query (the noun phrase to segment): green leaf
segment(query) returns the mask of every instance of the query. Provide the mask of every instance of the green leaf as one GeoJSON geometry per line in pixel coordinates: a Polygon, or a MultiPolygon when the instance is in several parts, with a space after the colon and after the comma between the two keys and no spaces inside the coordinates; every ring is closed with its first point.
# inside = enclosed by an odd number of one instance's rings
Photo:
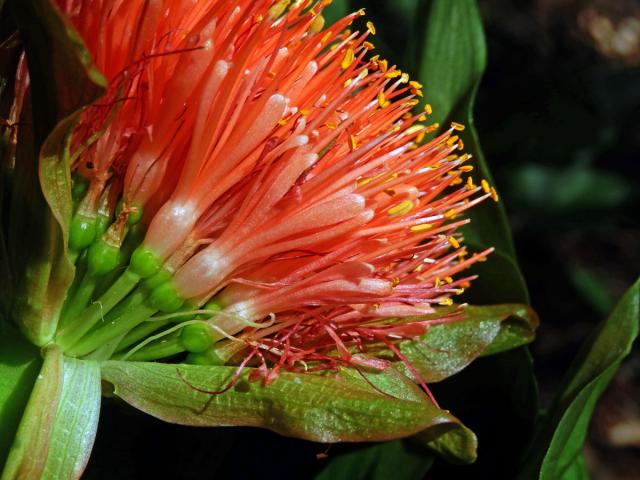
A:
{"type": "Polygon", "coordinates": [[[437,382],[449,377],[460,371],[481,355],[493,354],[527,344],[533,340],[538,321],[536,314],[527,305],[513,304],[489,306],[465,306],[464,311],[465,319],[432,325],[419,341],[405,341],[400,344],[400,350],[427,383],[437,382]]]}
{"type": "Polygon", "coordinates": [[[17,478],[36,478],[47,480],[79,478],[88,460],[96,433],[100,404],[100,381],[99,366],[98,362],[77,360],[63,357],[58,348],[51,348],[46,350],[44,363],[39,374],[16,435],[6,464],[0,479],[7,480],[17,478]]]}
{"type": "MultiPolygon", "coordinates": [[[[478,478],[497,478],[512,479],[516,477],[522,452],[529,444],[538,410],[536,385],[532,370],[532,359],[525,346],[495,355],[479,358],[458,374],[430,386],[434,394],[441,404],[454,411],[477,436],[479,441],[478,458],[467,474],[478,478]]],[[[435,478],[457,478],[460,474],[460,468],[439,463],[437,468],[438,474],[435,478]]]]}
{"type": "Polygon", "coordinates": [[[2,435],[0,435],[0,465],[4,464],[13,438],[18,427],[19,421],[27,402],[42,363],[38,349],[29,344],[22,336],[5,322],[0,319],[0,424],[2,428],[2,435]]]}
{"type": "Polygon", "coordinates": [[[461,427],[460,422],[449,413],[434,406],[417,385],[392,367],[380,372],[362,372],[366,379],[353,369],[347,368],[336,374],[299,374],[283,371],[276,381],[266,386],[259,382],[249,382],[248,377],[253,369],[245,369],[235,387],[224,393],[215,395],[200,392],[195,388],[217,391],[224,389],[236,371],[236,367],[222,367],[133,362],[107,361],[102,366],[102,379],[113,384],[115,395],[142,411],[172,423],[201,426],[256,426],[270,429],[281,434],[320,442],[365,441],[396,439],[436,427],[450,426],[461,427]]]}
{"type": "MultiPolygon", "coordinates": [[[[464,124],[468,127],[461,134],[465,144],[465,150],[473,155],[471,162],[478,176],[492,183],[492,177],[483,156],[473,122],[473,106],[476,93],[486,66],[486,45],[480,16],[475,0],[433,0],[428,3],[422,18],[426,18],[425,29],[421,36],[423,46],[419,60],[419,78],[425,86],[425,95],[433,109],[432,120],[444,126],[453,120],[464,124]]],[[[487,263],[477,265],[476,270],[481,275],[465,299],[471,303],[529,303],[528,291],[518,265],[504,206],[488,200],[470,210],[471,224],[464,228],[465,242],[472,251],[480,251],[493,246],[496,250],[487,263]]]]}
{"type": "Polygon", "coordinates": [[[592,412],[599,397],[615,374],[624,358],[629,354],[640,329],[640,280],[638,280],[622,298],[609,316],[596,330],[582,348],[567,375],[562,388],[551,407],[541,420],[539,429],[531,444],[531,449],[519,478],[524,479],[538,478],[544,480],[567,478],[582,478],[576,475],[580,472],[579,463],[592,412]]]}
{"type": "Polygon", "coordinates": [[[335,455],[333,448],[329,454],[328,465],[316,476],[314,480],[385,480],[393,478],[395,480],[411,480],[423,478],[433,463],[434,457],[425,453],[418,447],[412,446],[409,441],[395,441],[369,445],[362,445],[355,448],[346,447],[347,452],[335,455]]]}
{"type": "Polygon", "coordinates": [[[448,461],[455,464],[469,464],[475,462],[477,458],[478,441],[475,433],[463,425],[460,427],[452,428],[446,427],[442,428],[441,433],[435,436],[430,431],[422,432],[411,439],[422,444],[448,461]]]}
{"type": "Polygon", "coordinates": [[[51,0],[36,0],[28,1],[12,0],[7,5],[16,20],[26,49],[31,83],[31,97],[26,100],[22,124],[30,127],[21,127],[11,207],[9,250],[14,278],[18,279],[12,314],[21,324],[29,340],[38,345],[45,345],[53,336],[59,311],[67,289],[73,278],[74,270],[66,255],[67,235],[66,229],[70,220],[72,205],[70,190],[69,160],[66,150],[68,135],[79,110],[100,96],[104,90],[104,80],[92,63],[90,57],[77,33],[51,0]]]}

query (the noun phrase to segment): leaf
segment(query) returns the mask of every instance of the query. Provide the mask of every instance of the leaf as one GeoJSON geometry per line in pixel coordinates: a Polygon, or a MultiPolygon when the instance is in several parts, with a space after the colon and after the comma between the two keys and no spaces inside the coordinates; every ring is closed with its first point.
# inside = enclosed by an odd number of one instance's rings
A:
{"type": "Polygon", "coordinates": [[[424,432],[412,438],[415,442],[421,443],[441,457],[454,464],[470,464],[476,461],[477,457],[478,440],[474,432],[462,424],[461,428],[446,428],[445,432],[435,437],[428,432],[424,432]]]}
{"type": "Polygon", "coordinates": [[[423,478],[433,463],[434,457],[412,446],[408,441],[395,441],[369,445],[361,445],[355,448],[351,446],[345,446],[346,453],[336,454],[333,448],[329,453],[328,465],[319,474],[315,476],[315,480],[386,480],[392,478],[396,480],[411,480],[423,478]]]}
{"type": "Polygon", "coordinates": [[[15,261],[12,267],[14,278],[20,279],[14,299],[13,316],[20,322],[27,337],[36,345],[44,345],[53,337],[57,319],[66,291],[72,280],[74,271],[66,255],[67,229],[71,215],[70,173],[66,148],[67,138],[79,109],[98,98],[104,90],[104,80],[93,64],[77,33],[51,0],[35,0],[29,1],[11,0],[8,5],[18,25],[26,49],[31,83],[31,98],[25,104],[26,121],[20,122],[31,128],[21,128],[11,207],[9,257],[15,261]]]}
{"type": "Polygon", "coordinates": [[[621,299],[608,318],[600,325],[581,349],[566,377],[561,390],[547,413],[542,417],[538,431],[531,444],[531,448],[519,478],[523,479],[538,478],[542,480],[569,478],[578,478],[580,459],[592,412],[599,397],[615,374],[622,361],[629,353],[640,329],[640,280],[638,280],[621,299]],[[568,472],[574,472],[571,477],[568,472]]]}
{"type": "Polygon", "coordinates": [[[13,438],[17,430],[19,421],[27,402],[42,363],[38,349],[26,342],[22,336],[0,318],[0,424],[2,428],[2,435],[0,435],[0,465],[4,464],[13,438]]]}
{"type": "MultiPolygon", "coordinates": [[[[479,358],[461,372],[440,382],[430,385],[432,391],[441,404],[454,411],[478,437],[478,459],[468,473],[477,478],[515,479],[518,470],[520,457],[529,444],[538,411],[537,390],[532,369],[532,359],[525,346],[499,354],[479,358]]],[[[460,474],[460,468],[438,462],[434,469],[434,478],[457,478],[460,474]]]]}
{"type": "Polygon", "coordinates": [[[36,382],[22,419],[2,475],[1,480],[7,480],[17,478],[36,478],[47,480],[79,478],[88,460],[96,433],[100,402],[100,385],[99,366],[98,362],[77,360],[63,357],[58,348],[46,349],[44,364],[36,382]]]}
{"type": "Polygon", "coordinates": [[[213,395],[199,392],[195,388],[218,391],[227,386],[237,367],[222,367],[135,362],[107,361],[102,366],[102,379],[113,384],[115,395],[142,411],[169,422],[197,426],[256,426],[270,429],[281,434],[320,442],[369,441],[401,438],[437,426],[447,425],[460,426],[460,422],[450,414],[434,406],[422,391],[409,379],[392,368],[376,373],[366,372],[366,379],[350,368],[342,370],[340,374],[299,374],[283,371],[277,380],[267,386],[259,382],[249,383],[247,379],[252,369],[245,369],[236,386],[223,394],[213,395]]]}
{"type": "MultiPolygon", "coordinates": [[[[481,20],[475,0],[433,0],[427,3],[423,18],[427,18],[422,36],[422,55],[419,61],[419,78],[425,86],[425,94],[433,109],[432,121],[445,125],[453,120],[465,124],[467,129],[459,134],[465,142],[465,150],[473,155],[471,162],[478,176],[492,183],[492,177],[483,156],[473,122],[473,106],[476,93],[486,66],[486,47],[481,20]]],[[[528,291],[518,265],[504,206],[488,200],[470,210],[471,224],[463,229],[467,246],[474,251],[480,251],[493,246],[496,250],[487,263],[478,265],[475,270],[481,275],[465,299],[471,303],[529,303],[528,291]]]]}
{"type": "Polygon", "coordinates": [[[427,383],[437,382],[453,375],[463,369],[479,356],[493,354],[526,344],[533,340],[538,321],[536,314],[527,305],[511,304],[489,306],[468,306],[464,308],[465,319],[431,326],[419,341],[405,341],[400,344],[400,350],[427,383]]]}

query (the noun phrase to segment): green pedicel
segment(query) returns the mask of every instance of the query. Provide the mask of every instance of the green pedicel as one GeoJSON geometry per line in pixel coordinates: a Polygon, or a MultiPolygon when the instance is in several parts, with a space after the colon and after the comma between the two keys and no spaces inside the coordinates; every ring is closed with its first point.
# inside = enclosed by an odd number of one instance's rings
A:
{"type": "Polygon", "coordinates": [[[151,361],[173,356],[180,353],[184,352],[184,348],[181,343],[179,338],[177,337],[168,338],[157,341],[145,346],[131,355],[126,357],[126,360],[131,361],[151,361]]]}
{"type": "Polygon", "coordinates": [[[185,364],[186,363],[197,365],[202,365],[221,366],[226,363],[216,354],[215,348],[210,348],[204,352],[198,353],[193,352],[189,353],[185,360],[185,364]]]}
{"type": "Polygon", "coordinates": [[[98,323],[124,298],[136,287],[140,280],[140,276],[127,268],[123,273],[98,300],[94,302],[68,323],[63,329],[58,332],[55,342],[64,352],[70,348],[98,323]]]}

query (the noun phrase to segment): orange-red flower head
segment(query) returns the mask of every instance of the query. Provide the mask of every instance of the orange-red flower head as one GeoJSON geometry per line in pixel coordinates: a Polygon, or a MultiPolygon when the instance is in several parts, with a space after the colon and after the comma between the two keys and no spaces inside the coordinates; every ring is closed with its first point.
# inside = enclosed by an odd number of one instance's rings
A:
{"type": "Polygon", "coordinates": [[[69,341],[68,351],[81,356],[97,348],[98,341],[142,331],[139,325],[160,310],[204,328],[211,348],[223,362],[258,356],[275,369],[336,366],[336,362],[382,363],[352,355],[371,343],[386,344],[396,353],[393,341],[420,336],[432,322],[448,321],[456,316],[415,318],[435,311],[465,289],[471,278],[459,275],[472,263],[485,257],[489,251],[469,257],[458,229],[468,221],[461,217],[467,209],[495,193],[483,180],[478,187],[467,173],[472,169],[456,133],[465,127],[454,123],[448,128],[425,124],[431,107],[414,114],[423,87],[384,59],[370,55],[373,24],[356,31],[359,11],[326,28],[321,14],[326,2],[250,1],[170,1],[130,2],[115,0],[92,2],[76,1],[62,2],[111,85],[107,97],[85,111],[74,138],[74,170],[91,183],[76,213],[89,219],[105,211],[112,225],[97,238],[121,245],[128,235],[127,218],[140,210],[146,230],[144,240],[126,263],[126,274],[100,296],[108,324],[89,332],[99,317],[89,305],[80,316],[85,332],[69,341]],[[125,205],[116,211],[117,198],[125,205]]]}

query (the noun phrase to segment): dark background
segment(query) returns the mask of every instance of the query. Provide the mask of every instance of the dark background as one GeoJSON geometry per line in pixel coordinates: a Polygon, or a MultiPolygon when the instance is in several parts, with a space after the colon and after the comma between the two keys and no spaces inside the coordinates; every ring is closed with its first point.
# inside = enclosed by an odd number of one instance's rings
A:
{"type": "MultiPolygon", "coordinates": [[[[477,99],[476,123],[484,151],[509,214],[520,263],[529,287],[533,304],[542,321],[537,340],[531,348],[543,407],[549,403],[580,344],[640,272],[639,162],[640,134],[640,4],[632,0],[530,0],[526,1],[480,0],[487,37],[489,65],[477,99]]],[[[353,447],[331,447],[325,460],[315,456],[326,451],[326,446],[284,438],[254,429],[194,429],[167,425],[107,400],[100,422],[97,443],[85,478],[308,478],[334,457],[353,447]]],[[[622,368],[597,407],[586,449],[587,460],[594,479],[640,479],[640,356],[636,350],[622,368]]],[[[486,384],[475,390],[478,395],[461,401],[462,392],[450,385],[440,387],[441,404],[464,404],[453,410],[478,433],[481,442],[479,471],[488,478],[510,478],[498,465],[519,442],[520,423],[495,429],[493,415],[510,415],[501,403],[508,394],[486,384]],[[487,445],[505,445],[488,453],[487,445]]],[[[406,32],[421,19],[407,18],[402,9],[411,1],[356,1],[351,1],[351,9],[366,6],[377,27],[382,49],[399,55],[412,49],[406,32]]],[[[462,478],[472,472],[471,467],[450,468],[438,460],[427,478],[462,478]]],[[[478,371],[495,368],[488,359],[482,360],[457,383],[471,382],[478,371]]],[[[522,360],[516,355],[508,361],[512,364],[522,360]]],[[[428,99],[428,78],[424,90],[428,99]]]]}

